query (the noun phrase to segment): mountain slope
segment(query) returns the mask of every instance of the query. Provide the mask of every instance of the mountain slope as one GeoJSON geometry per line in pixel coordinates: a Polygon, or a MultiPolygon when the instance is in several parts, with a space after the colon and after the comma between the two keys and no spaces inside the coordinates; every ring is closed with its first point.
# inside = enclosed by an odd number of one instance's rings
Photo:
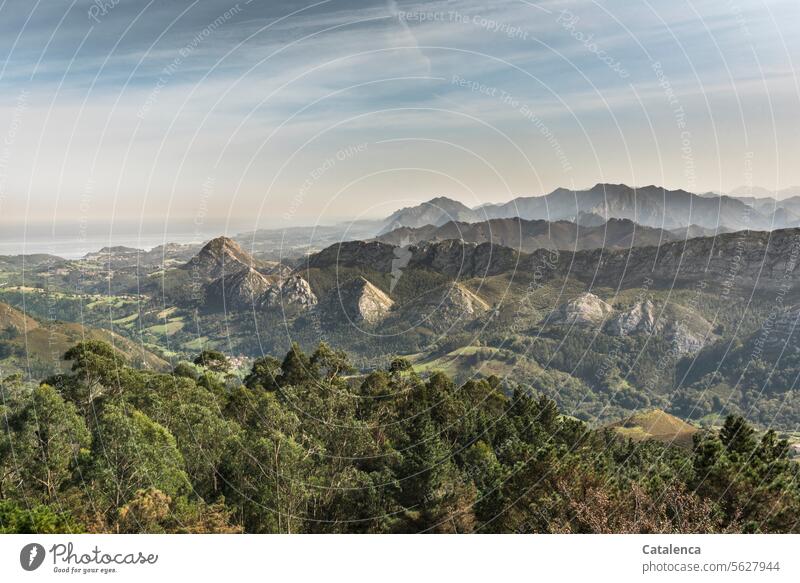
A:
{"type": "Polygon", "coordinates": [[[245,309],[252,308],[257,302],[273,285],[277,285],[276,281],[269,279],[251,267],[225,275],[214,281],[206,287],[206,302],[216,307],[224,307],[228,309],[245,309]]]}
{"type": "Polygon", "coordinates": [[[596,226],[585,226],[568,221],[527,220],[516,218],[494,219],[472,223],[450,222],[440,226],[428,225],[419,228],[401,227],[378,237],[379,241],[396,245],[406,245],[455,239],[471,243],[492,243],[528,252],[541,248],[565,250],[599,248],[625,249],[634,246],[657,245],[678,239],[675,235],[665,230],[638,225],[629,219],[613,219],[596,226]]]}
{"type": "MultiPolygon", "coordinates": [[[[595,285],[636,286],[649,279],[661,286],[686,286],[700,282],[710,289],[726,288],[745,293],[754,289],[762,292],[777,289],[788,279],[796,278],[800,273],[800,263],[797,258],[800,247],[800,229],[786,229],[770,232],[744,231],[668,243],[659,247],[638,247],[625,251],[611,251],[600,249],[582,251],[569,256],[569,261],[547,269],[552,276],[559,276],[569,273],[584,281],[594,281],[595,285]]],[[[524,268],[534,269],[542,262],[542,252],[535,252],[522,262],[524,268]]]]}
{"type": "Polygon", "coordinates": [[[417,327],[433,330],[439,333],[450,332],[468,325],[491,310],[490,304],[459,282],[449,282],[422,293],[417,297],[397,307],[397,315],[394,319],[395,323],[407,328],[417,327]]]}
{"type": "MultiPolygon", "coordinates": [[[[707,237],[675,241],[657,247],[646,246],[620,250],[598,249],[581,250],[573,253],[539,249],[531,253],[523,253],[505,246],[488,243],[475,244],[458,240],[448,240],[409,246],[401,271],[425,270],[449,278],[468,279],[510,274],[523,281],[535,273],[540,283],[567,277],[596,285],[635,287],[650,279],[659,287],[684,286],[699,282],[710,288],[726,287],[746,291],[757,287],[761,291],[776,289],[787,279],[797,278],[800,273],[800,229],[784,229],[770,232],[742,231],[707,237]]],[[[397,269],[396,247],[380,242],[348,242],[333,246],[309,258],[308,264],[327,271],[342,270],[370,270],[386,275],[397,269]]]]}
{"type": "Polygon", "coordinates": [[[375,324],[386,318],[395,303],[389,295],[385,293],[362,276],[358,276],[352,280],[341,285],[329,294],[325,306],[328,318],[344,318],[351,322],[360,323],[375,324]]]}
{"type": "Polygon", "coordinates": [[[144,347],[116,333],[106,329],[86,327],[78,323],[61,322],[57,321],[45,323],[33,319],[7,304],[0,303],[0,367],[5,371],[25,371],[30,370],[39,374],[50,374],[68,369],[68,364],[61,360],[63,355],[69,348],[82,341],[89,340],[100,340],[110,343],[122,353],[128,361],[138,366],[158,370],[168,369],[168,363],[144,347]]]}

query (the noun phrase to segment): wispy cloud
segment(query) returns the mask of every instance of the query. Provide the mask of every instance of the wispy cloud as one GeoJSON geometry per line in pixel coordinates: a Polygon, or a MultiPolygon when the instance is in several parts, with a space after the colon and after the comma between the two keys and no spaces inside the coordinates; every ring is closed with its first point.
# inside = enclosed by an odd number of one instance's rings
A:
{"type": "MultiPolygon", "coordinates": [[[[791,28],[800,18],[800,6],[792,0],[679,1],[670,3],[505,0],[488,4],[477,0],[420,2],[393,0],[278,1],[120,2],[97,23],[87,16],[91,1],[54,4],[7,0],[0,9],[0,54],[5,55],[0,83],[0,112],[11,112],[18,91],[29,90],[29,103],[14,150],[14,164],[6,180],[7,206],[38,208],[27,202],[59,192],[64,214],[77,207],[90,177],[96,190],[92,211],[101,214],[114,205],[158,215],[162,192],[173,198],[172,208],[190,213],[196,177],[214,167],[241,201],[257,202],[269,177],[296,148],[319,134],[303,151],[309,167],[340,143],[416,135],[433,136],[479,151],[495,130],[516,139],[523,153],[549,162],[535,169],[543,190],[569,181],[586,185],[603,177],[617,181],[636,174],[640,181],[685,186],[673,101],[665,94],[664,79],[654,74],[653,61],[658,61],[690,127],[701,190],[725,190],[741,183],[741,165],[747,150],[758,150],[753,162],[756,181],[771,187],[800,182],[800,170],[786,160],[796,150],[798,91],[796,72],[800,40],[791,28]],[[547,146],[519,112],[523,106],[544,121],[570,155],[574,172],[569,177],[552,165],[547,146]],[[496,91],[494,96],[451,83],[455,75],[496,91]],[[220,23],[219,16],[236,7],[234,15],[220,23]],[[564,10],[573,18],[565,26],[564,10]]],[[[409,162],[417,153],[396,149],[352,163],[353,172],[367,174],[409,162]]],[[[276,183],[275,208],[287,205],[304,169],[293,162],[276,183]]],[[[423,161],[432,166],[453,167],[457,155],[439,150],[426,156],[430,142],[418,146],[423,161]]],[[[529,171],[511,166],[504,169],[506,181],[519,191],[531,191],[529,171]]],[[[321,196],[340,187],[333,172],[320,186],[321,196]]],[[[476,168],[463,168],[464,178],[486,187],[476,168]]],[[[380,189],[397,194],[394,183],[380,189]]]]}

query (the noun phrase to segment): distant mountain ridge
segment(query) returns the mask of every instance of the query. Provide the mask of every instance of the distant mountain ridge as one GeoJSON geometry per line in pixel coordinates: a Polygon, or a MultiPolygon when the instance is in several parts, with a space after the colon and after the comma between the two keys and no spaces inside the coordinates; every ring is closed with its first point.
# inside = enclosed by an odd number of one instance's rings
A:
{"type": "Polygon", "coordinates": [[[445,197],[437,197],[413,207],[403,208],[395,212],[386,219],[378,234],[384,234],[401,227],[419,228],[428,225],[438,226],[451,221],[468,222],[475,222],[487,217],[478,210],[471,209],[462,203],[445,197]]]}
{"type": "Polygon", "coordinates": [[[681,239],[679,235],[666,230],[638,225],[629,219],[613,219],[596,226],[586,226],[566,220],[551,222],[543,220],[528,220],[517,218],[505,218],[471,223],[461,222],[449,222],[440,226],[429,225],[417,228],[401,227],[378,237],[378,241],[400,246],[453,239],[474,243],[492,243],[526,252],[530,252],[540,248],[565,250],[599,248],[623,249],[635,246],[648,246],[657,245],[681,239]]]}
{"type": "Polygon", "coordinates": [[[398,210],[385,220],[378,234],[383,235],[402,227],[417,228],[427,225],[440,226],[452,221],[472,223],[494,219],[515,218],[534,220],[581,222],[581,218],[595,215],[604,219],[626,219],[648,227],[671,230],[695,226],[706,229],[741,230],[767,230],[800,226],[800,200],[789,199],[778,201],[771,205],[726,195],[699,195],[683,190],[671,190],[657,186],[631,187],[624,184],[606,184],[600,183],[588,189],[574,191],[562,188],[542,196],[519,197],[503,204],[488,204],[472,209],[459,202],[441,196],[419,205],[398,210]]]}

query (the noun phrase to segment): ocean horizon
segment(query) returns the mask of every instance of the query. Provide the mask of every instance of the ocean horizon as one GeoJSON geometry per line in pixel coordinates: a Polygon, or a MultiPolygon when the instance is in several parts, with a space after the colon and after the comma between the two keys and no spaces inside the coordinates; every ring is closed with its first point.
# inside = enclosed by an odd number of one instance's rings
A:
{"type": "Polygon", "coordinates": [[[215,229],[215,231],[164,232],[158,233],[151,232],[133,233],[127,232],[86,235],[75,233],[56,233],[46,234],[38,232],[25,236],[12,238],[0,236],[0,256],[48,254],[71,260],[83,258],[87,253],[96,252],[106,247],[124,246],[149,251],[156,247],[167,243],[200,244],[225,233],[215,229]]]}

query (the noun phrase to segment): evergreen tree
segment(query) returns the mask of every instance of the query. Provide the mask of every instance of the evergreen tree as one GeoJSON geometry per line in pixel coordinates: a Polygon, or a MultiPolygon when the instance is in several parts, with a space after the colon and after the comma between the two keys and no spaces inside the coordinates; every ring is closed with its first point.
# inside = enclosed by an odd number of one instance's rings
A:
{"type": "Polygon", "coordinates": [[[751,454],[755,448],[756,444],[753,428],[747,424],[743,417],[736,415],[730,415],[726,419],[720,433],[720,438],[723,444],[729,452],[745,455],[751,454]]]}
{"type": "Polygon", "coordinates": [[[281,364],[281,373],[278,379],[278,385],[282,387],[292,385],[299,386],[311,381],[315,381],[319,379],[319,375],[318,371],[309,358],[302,350],[299,345],[295,341],[281,364]]]}
{"type": "Polygon", "coordinates": [[[98,494],[106,501],[108,510],[121,507],[131,499],[138,489],[156,488],[171,497],[189,494],[190,482],[184,470],[185,463],[177,447],[174,437],[162,426],[153,421],[140,411],[124,406],[110,405],[103,411],[94,429],[92,458],[94,462],[92,476],[97,482],[98,494]]]}
{"type": "Polygon", "coordinates": [[[45,503],[55,502],[63,487],[71,481],[80,456],[81,449],[89,447],[90,435],[83,420],[72,403],[66,403],[54,389],[46,384],[34,388],[29,401],[10,421],[12,462],[20,485],[26,496],[45,503]]]}

